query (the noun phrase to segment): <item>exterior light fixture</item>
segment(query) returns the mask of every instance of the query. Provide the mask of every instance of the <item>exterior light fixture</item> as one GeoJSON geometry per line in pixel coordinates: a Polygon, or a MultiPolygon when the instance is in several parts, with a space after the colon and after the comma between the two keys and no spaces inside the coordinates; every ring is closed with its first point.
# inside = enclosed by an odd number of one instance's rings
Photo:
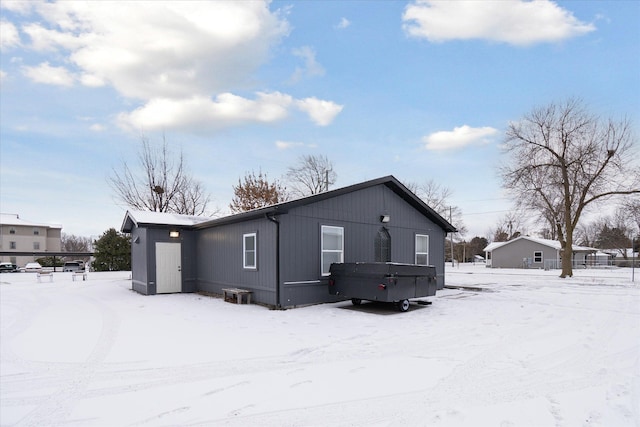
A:
{"type": "Polygon", "coordinates": [[[385,214],[380,216],[380,220],[382,223],[386,223],[390,222],[390,215],[385,214]]]}
{"type": "Polygon", "coordinates": [[[169,237],[174,238],[178,238],[180,234],[179,231],[171,231],[170,230],[169,237]]]}

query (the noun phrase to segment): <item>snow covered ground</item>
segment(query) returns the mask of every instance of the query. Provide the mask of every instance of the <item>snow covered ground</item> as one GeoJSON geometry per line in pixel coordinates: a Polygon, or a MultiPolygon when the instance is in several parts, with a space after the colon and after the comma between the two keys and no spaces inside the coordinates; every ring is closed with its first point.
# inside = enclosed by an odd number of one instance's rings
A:
{"type": "Polygon", "coordinates": [[[630,270],[584,270],[565,280],[557,278],[558,271],[518,270],[492,270],[479,266],[448,267],[447,284],[478,288],[442,290],[428,306],[413,304],[407,313],[400,313],[384,305],[368,303],[354,308],[349,301],[274,312],[258,305],[237,305],[197,294],[143,296],[130,291],[129,273],[90,273],[88,282],[71,281],[71,273],[56,273],[53,283],[37,283],[35,273],[0,274],[0,425],[5,426],[162,426],[247,425],[284,426],[640,426],[640,276],[632,283],[630,270]]]}

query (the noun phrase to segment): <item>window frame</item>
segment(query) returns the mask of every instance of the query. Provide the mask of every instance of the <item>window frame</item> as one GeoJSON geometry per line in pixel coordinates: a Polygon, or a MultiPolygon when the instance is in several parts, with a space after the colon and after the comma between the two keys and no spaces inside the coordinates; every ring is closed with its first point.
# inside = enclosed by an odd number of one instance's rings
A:
{"type": "Polygon", "coordinates": [[[325,259],[325,254],[334,254],[339,253],[340,257],[339,262],[342,263],[344,262],[344,254],[345,250],[344,243],[344,227],[340,226],[321,225],[320,232],[320,270],[322,276],[329,276],[331,271],[324,271],[325,259]],[[325,230],[340,230],[340,249],[325,249],[324,245],[325,241],[325,230]]]}
{"type": "Polygon", "coordinates": [[[533,262],[536,263],[542,263],[544,258],[543,255],[543,251],[534,251],[533,256],[533,262]],[[538,254],[540,255],[535,255],[538,254]]]}
{"type": "Polygon", "coordinates": [[[378,232],[374,240],[375,260],[377,262],[391,262],[391,236],[388,229],[385,227],[381,227],[378,232]]]}
{"type": "Polygon", "coordinates": [[[257,232],[253,232],[249,233],[243,233],[243,269],[250,270],[257,270],[257,232]],[[253,238],[253,250],[247,250],[247,238],[253,238]],[[253,264],[247,264],[247,256],[249,253],[253,253],[253,264]]]}
{"type": "Polygon", "coordinates": [[[40,249],[40,242],[36,241],[34,242],[33,243],[33,250],[35,251],[39,251],[40,249]]]}
{"type": "Polygon", "coordinates": [[[17,249],[17,245],[16,241],[9,241],[10,245],[9,249],[17,249]]]}
{"type": "Polygon", "coordinates": [[[35,236],[39,236],[40,234],[40,229],[38,228],[34,228],[33,231],[33,235],[35,236]]]}
{"type": "Polygon", "coordinates": [[[429,262],[429,235],[427,234],[423,234],[417,233],[415,234],[414,245],[414,263],[417,265],[430,265],[429,262]],[[419,252],[418,249],[418,239],[420,238],[426,238],[426,252],[419,252]],[[418,263],[418,256],[420,255],[426,255],[426,263],[424,264],[418,263]]]}

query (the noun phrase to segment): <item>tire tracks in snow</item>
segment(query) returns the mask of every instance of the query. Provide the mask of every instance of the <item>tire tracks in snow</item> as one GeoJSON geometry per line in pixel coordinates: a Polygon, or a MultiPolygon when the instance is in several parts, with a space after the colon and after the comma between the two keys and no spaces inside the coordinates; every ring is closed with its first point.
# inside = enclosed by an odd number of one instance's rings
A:
{"type": "Polygon", "coordinates": [[[7,405],[36,404],[35,408],[24,416],[16,425],[28,427],[46,425],[63,425],[71,413],[75,404],[80,400],[86,397],[88,388],[104,360],[112,348],[118,333],[119,319],[115,312],[108,307],[105,303],[94,298],[82,294],[81,298],[86,302],[95,307],[100,314],[102,325],[97,341],[89,355],[80,365],[72,363],[64,364],[65,368],[44,377],[44,384],[39,385],[57,385],[57,390],[43,399],[23,398],[15,398],[6,403],[7,405]]]}

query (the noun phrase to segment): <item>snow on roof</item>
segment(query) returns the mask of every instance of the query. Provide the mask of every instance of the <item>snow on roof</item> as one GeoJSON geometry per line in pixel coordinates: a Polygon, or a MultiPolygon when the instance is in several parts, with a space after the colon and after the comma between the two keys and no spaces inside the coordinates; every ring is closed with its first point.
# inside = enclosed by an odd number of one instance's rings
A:
{"type": "MultiPolygon", "coordinates": [[[[561,250],[561,243],[556,240],[544,239],[535,237],[525,236],[521,236],[506,242],[493,242],[486,247],[483,251],[490,252],[498,248],[516,241],[523,239],[531,241],[557,250],[561,250]]],[[[572,250],[577,251],[586,252],[597,251],[597,249],[589,247],[574,245],[572,245],[572,250]]]]}
{"type": "Polygon", "coordinates": [[[639,253],[639,252],[633,250],[633,248],[620,249],[610,248],[602,248],[604,249],[600,249],[600,251],[608,255],[612,256],[616,256],[618,255],[623,256],[626,254],[627,257],[637,257],[639,253]]]}
{"type": "Polygon", "coordinates": [[[123,221],[122,229],[125,229],[127,222],[130,221],[135,225],[144,224],[164,225],[185,226],[192,226],[196,224],[210,220],[211,218],[164,212],[154,212],[148,211],[128,210],[123,221]]]}
{"type": "Polygon", "coordinates": [[[490,252],[510,242],[493,242],[491,243],[485,247],[484,251],[486,252],[490,252]]]}
{"type": "Polygon", "coordinates": [[[61,229],[63,225],[57,224],[51,224],[39,223],[25,220],[20,218],[18,214],[14,214],[0,213],[0,224],[5,225],[23,226],[40,227],[61,229]]]}

